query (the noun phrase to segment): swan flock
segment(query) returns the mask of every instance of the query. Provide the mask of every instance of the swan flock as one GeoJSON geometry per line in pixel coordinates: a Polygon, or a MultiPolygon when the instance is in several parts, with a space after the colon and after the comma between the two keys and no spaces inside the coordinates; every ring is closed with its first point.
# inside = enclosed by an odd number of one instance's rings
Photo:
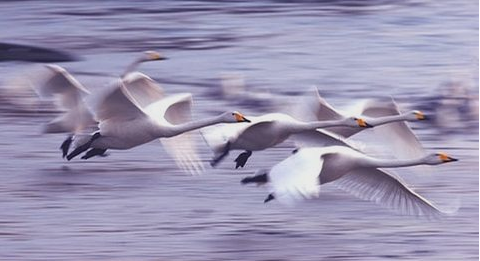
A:
{"type": "Polygon", "coordinates": [[[393,99],[367,101],[351,112],[340,112],[321,97],[317,87],[292,105],[296,108],[285,113],[273,112],[257,116],[243,114],[237,111],[227,111],[214,116],[198,119],[192,117],[193,98],[191,93],[168,94],[153,78],[135,70],[144,62],[161,61],[168,59],[156,51],[147,51],[142,53],[104,88],[96,93],[87,88],[65,69],[57,65],[48,64],[27,75],[28,83],[41,99],[51,101],[59,110],[58,116],[44,125],[43,133],[63,133],[68,136],[60,144],[61,154],[67,161],[74,160],[79,154],[83,160],[106,155],[107,150],[126,150],[158,139],[177,166],[189,173],[197,174],[206,170],[198,153],[194,134],[200,134],[213,153],[209,166],[216,167],[233,151],[241,151],[234,160],[236,169],[246,167],[248,159],[257,151],[267,150],[280,144],[292,145],[292,154],[267,170],[261,168],[253,175],[241,179],[242,184],[266,185],[268,192],[263,202],[275,200],[281,203],[291,204],[300,200],[318,198],[322,185],[329,183],[357,197],[385,206],[403,214],[419,216],[436,216],[448,213],[414,191],[403,180],[386,169],[423,165],[438,165],[458,160],[442,152],[429,153],[424,150],[420,142],[406,122],[423,121],[428,117],[419,111],[402,112],[393,99]],[[377,141],[383,139],[383,149],[394,157],[378,158],[352,138],[361,132],[377,141]]]}

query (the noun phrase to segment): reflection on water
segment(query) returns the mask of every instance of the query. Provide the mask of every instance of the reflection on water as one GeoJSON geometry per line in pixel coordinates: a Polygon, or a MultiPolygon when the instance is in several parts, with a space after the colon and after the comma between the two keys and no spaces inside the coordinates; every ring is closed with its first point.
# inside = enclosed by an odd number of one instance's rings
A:
{"type": "MultiPolygon", "coordinates": [[[[198,177],[183,175],[157,142],[126,151],[112,151],[110,156],[89,161],[63,161],[58,148],[64,135],[40,135],[41,125],[57,115],[30,97],[27,90],[19,99],[8,88],[32,67],[26,63],[6,62],[0,64],[2,98],[0,115],[2,171],[0,178],[0,230],[1,260],[72,259],[251,260],[374,260],[397,259],[428,260],[478,260],[478,12],[478,3],[397,1],[290,1],[230,2],[190,1],[92,2],[70,3],[62,1],[26,2],[9,1],[0,4],[4,27],[0,41],[35,45],[71,52],[84,60],[60,64],[72,72],[84,85],[93,90],[101,88],[144,49],[160,50],[171,59],[161,63],[143,64],[141,70],[161,82],[168,93],[188,91],[194,94],[194,114],[200,118],[229,109],[237,109],[247,114],[258,114],[291,100],[316,85],[329,102],[339,107],[346,107],[363,98],[393,96],[404,109],[421,109],[436,116],[431,123],[416,123],[412,126],[427,150],[442,150],[462,160],[458,163],[430,168],[431,174],[419,175],[408,169],[397,170],[418,192],[441,205],[448,206],[455,197],[460,197],[462,206],[456,216],[432,221],[399,216],[371,203],[356,199],[327,185],[323,188],[320,199],[302,203],[294,207],[284,207],[275,202],[263,205],[266,191],[260,188],[240,186],[240,179],[260,168],[268,168],[290,154],[290,144],[255,154],[243,170],[233,170],[233,154],[216,169],[207,169],[206,174],[198,177]],[[246,89],[229,96],[221,95],[222,80],[233,75],[246,89]]],[[[212,156],[206,146],[201,146],[201,158],[206,161],[212,156]]]]}

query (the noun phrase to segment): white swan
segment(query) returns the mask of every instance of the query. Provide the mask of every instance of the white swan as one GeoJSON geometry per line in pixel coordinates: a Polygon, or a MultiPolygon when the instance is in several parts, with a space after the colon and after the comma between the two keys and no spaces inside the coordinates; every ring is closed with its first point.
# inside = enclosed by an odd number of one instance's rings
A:
{"type": "MultiPolygon", "coordinates": [[[[147,101],[133,98],[132,93],[125,87],[124,80],[118,79],[111,87],[110,91],[103,96],[97,97],[94,108],[95,116],[99,123],[99,131],[93,134],[84,144],[80,145],[66,157],[70,160],[86,150],[91,148],[83,158],[86,159],[99,154],[103,154],[108,149],[117,149],[121,150],[128,149],[149,142],[158,138],[167,138],[176,136],[192,130],[219,123],[249,122],[244,116],[237,112],[227,112],[215,117],[194,121],[185,122],[190,116],[191,94],[179,94],[170,96],[151,103],[145,103],[143,108],[140,103],[147,101]]],[[[191,150],[193,148],[182,148],[182,146],[189,146],[188,142],[183,144],[171,141],[168,145],[169,153],[175,156],[184,156],[180,151],[191,150]]],[[[144,89],[133,88],[133,90],[140,91],[144,89]]],[[[149,90],[145,86],[144,90],[149,90]]]]}
{"type": "Polygon", "coordinates": [[[331,182],[340,188],[360,198],[374,201],[379,204],[398,210],[404,214],[423,215],[431,216],[442,213],[437,207],[407,187],[401,180],[378,168],[391,168],[411,166],[423,164],[428,165],[437,165],[458,160],[443,153],[437,153],[410,160],[385,160],[373,158],[345,146],[331,146],[320,148],[303,148],[298,150],[292,155],[276,165],[268,172],[263,172],[258,175],[243,179],[241,183],[270,183],[270,193],[264,202],[268,202],[273,199],[277,199],[282,202],[290,203],[295,200],[306,198],[315,198],[319,196],[320,185],[331,182]]]}
{"type": "MultiPolygon", "coordinates": [[[[30,86],[38,93],[41,98],[54,98],[56,106],[65,112],[44,126],[44,133],[70,133],[67,138],[60,147],[64,158],[67,154],[72,140],[73,135],[90,130],[96,126],[96,122],[88,107],[83,100],[84,96],[88,95],[91,93],[65,69],[57,65],[44,65],[45,70],[32,73],[29,78],[30,86]]],[[[125,79],[125,85],[129,88],[133,89],[143,85],[150,85],[160,89],[160,86],[147,76],[137,72],[132,72],[140,63],[150,61],[163,60],[167,59],[157,52],[151,51],[145,51],[127,67],[126,71],[122,74],[122,78],[125,79]]],[[[143,99],[140,94],[136,98],[143,99]]]]}
{"type": "Polygon", "coordinates": [[[215,154],[214,158],[211,162],[212,167],[216,165],[228,154],[230,150],[246,150],[235,159],[236,164],[236,168],[243,167],[253,151],[263,150],[274,146],[284,141],[291,135],[315,130],[321,128],[336,126],[343,126],[346,128],[359,128],[372,127],[361,118],[346,118],[338,120],[326,121],[303,122],[295,119],[288,115],[279,113],[272,113],[256,117],[248,117],[252,122],[248,124],[242,124],[217,126],[201,131],[206,142],[215,154]]]}
{"type": "MultiPolygon", "coordinates": [[[[375,138],[379,137],[389,144],[389,148],[394,151],[396,156],[400,158],[411,157],[419,157],[425,154],[423,147],[415,135],[405,121],[414,121],[425,120],[426,116],[422,112],[417,110],[401,113],[393,99],[385,101],[372,100],[368,100],[356,106],[350,112],[341,112],[332,107],[319,93],[317,88],[315,88],[315,96],[313,100],[304,100],[300,103],[297,106],[295,115],[304,120],[336,120],[354,116],[363,118],[370,124],[374,126],[375,138]]],[[[325,130],[343,137],[347,138],[361,131],[361,129],[346,128],[339,126],[326,128],[325,130]]],[[[314,142],[313,135],[307,142],[300,142],[297,146],[314,146],[323,145],[322,140],[318,145],[314,142]]]]}

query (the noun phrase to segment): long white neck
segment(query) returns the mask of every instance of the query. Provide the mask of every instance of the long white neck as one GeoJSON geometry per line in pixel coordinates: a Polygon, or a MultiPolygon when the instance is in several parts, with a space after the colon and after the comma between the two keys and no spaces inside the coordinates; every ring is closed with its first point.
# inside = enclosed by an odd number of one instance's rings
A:
{"type": "Polygon", "coordinates": [[[335,127],[340,126],[353,127],[347,123],[344,119],[340,120],[321,121],[307,122],[299,122],[291,125],[291,132],[294,133],[306,131],[313,130],[320,128],[335,127]]]}
{"type": "Polygon", "coordinates": [[[366,157],[368,158],[363,158],[363,163],[362,165],[366,167],[383,168],[389,168],[404,167],[420,165],[428,165],[425,160],[425,157],[414,159],[401,160],[397,159],[378,159],[370,157],[366,157]]]}
{"type": "Polygon", "coordinates": [[[129,73],[135,70],[143,60],[140,57],[136,59],[127,66],[124,72],[121,76],[122,78],[126,76],[129,73]]]}
{"type": "Polygon", "coordinates": [[[370,124],[374,126],[377,126],[393,122],[404,121],[414,121],[414,119],[410,119],[410,114],[405,113],[407,114],[402,114],[389,116],[385,116],[376,118],[368,118],[367,121],[370,124]]]}
{"type": "Polygon", "coordinates": [[[182,133],[202,128],[208,126],[224,122],[223,118],[220,114],[220,116],[210,117],[212,118],[207,118],[195,121],[191,121],[186,123],[179,124],[169,128],[170,129],[169,134],[165,137],[170,137],[182,134],[182,133]]]}

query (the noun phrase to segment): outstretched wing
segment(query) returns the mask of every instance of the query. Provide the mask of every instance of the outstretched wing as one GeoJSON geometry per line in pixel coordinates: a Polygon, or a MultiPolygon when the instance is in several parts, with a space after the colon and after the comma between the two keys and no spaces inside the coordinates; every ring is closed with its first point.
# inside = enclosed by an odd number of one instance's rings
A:
{"type": "Polygon", "coordinates": [[[131,95],[124,85],[121,79],[117,79],[109,85],[107,90],[101,94],[95,97],[91,104],[96,118],[101,124],[109,120],[118,122],[127,121],[147,116],[141,108],[140,106],[131,95]]]}
{"type": "MultiPolygon", "coordinates": [[[[150,105],[145,108],[146,113],[152,118],[156,120],[160,125],[171,126],[187,123],[192,121],[191,111],[192,101],[192,97],[190,93],[183,93],[170,96],[150,105]]],[[[160,140],[165,149],[175,160],[177,165],[181,168],[193,174],[200,174],[203,170],[203,165],[198,155],[195,140],[195,135],[191,132],[186,132],[170,138],[161,138],[160,140]]]]}
{"type": "MultiPolygon", "coordinates": [[[[380,137],[384,143],[389,144],[389,148],[394,154],[395,158],[416,158],[425,155],[425,151],[419,140],[405,121],[399,121],[390,123],[375,127],[373,130],[377,137],[380,137]]],[[[370,117],[378,117],[395,115],[399,115],[400,113],[397,105],[393,99],[389,101],[380,102],[378,101],[369,101],[364,104],[363,115],[370,117]]]]}
{"type": "Polygon", "coordinates": [[[89,94],[89,91],[62,67],[55,65],[45,65],[43,70],[32,73],[29,79],[31,85],[41,98],[54,98],[55,103],[58,108],[66,112],[47,124],[44,129],[44,133],[78,132],[83,130],[96,124],[92,114],[84,103],[83,97],[89,94]]]}
{"type": "Polygon", "coordinates": [[[307,148],[299,150],[294,154],[276,165],[270,170],[269,177],[269,181],[270,191],[279,202],[290,204],[302,199],[315,198],[319,196],[320,189],[319,178],[323,163],[323,159],[321,158],[317,148],[307,148]]]}
{"type": "Polygon", "coordinates": [[[43,98],[47,98],[56,97],[56,103],[61,109],[68,110],[83,105],[82,97],[89,94],[90,92],[68,72],[63,68],[57,65],[45,65],[45,70],[39,71],[30,77],[30,82],[35,91],[43,98]]]}
{"type": "Polygon", "coordinates": [[[155,81],[148,76],[142,73],[138,72],[132,72],[123,77],[123,81],[125,86],[129,93],[142,108],[144,108],[151,104],[156,102],[163,98],[164,98],[164,92],[161,86],[155,81]]]}
{"type": "Polygon", "coordinates": [[[328,131],[318,129],[316,130],[306,131],[294,134],[290,136],[293,141],[297,147],[315,147],[334,146],[339,145],[337,146],[342,146],[353,147],[353,144],[351,144],[345,139],[335,134],[328,131]]]}
{"type": "Polygon", "coordinates": [[[373,201],[380,205],[386,206],[403,214],[419,216],[425,216],[434,217],[446,213],[438,208],[433,204],[409,188],[398,178],[394,177],[380,169],[368,168],[359,168],[348,173],[332,183],[341,189],[346,191],[362,199],[373,201]]]}

